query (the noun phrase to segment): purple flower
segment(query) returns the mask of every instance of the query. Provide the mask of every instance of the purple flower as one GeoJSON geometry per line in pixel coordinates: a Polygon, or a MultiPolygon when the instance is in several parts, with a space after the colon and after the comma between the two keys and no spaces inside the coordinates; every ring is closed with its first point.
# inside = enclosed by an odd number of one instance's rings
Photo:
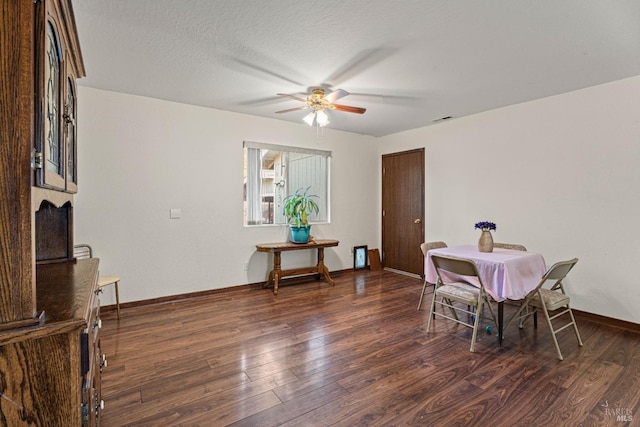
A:
{"type": "Polygon", "coordinates": [[[491,231],[491,230],[495,231],[496,229],[496,224],[492,222],[487,221],[483,221],[475,224],[475,229],[480,229],[483,231],[491,231]]]}

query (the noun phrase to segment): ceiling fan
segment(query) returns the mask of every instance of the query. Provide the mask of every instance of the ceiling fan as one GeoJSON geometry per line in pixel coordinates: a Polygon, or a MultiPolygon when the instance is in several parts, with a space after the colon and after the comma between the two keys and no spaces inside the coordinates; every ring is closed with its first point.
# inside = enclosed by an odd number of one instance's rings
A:
{"type": "Polygon", "coordinates": [[[311,127],[315,122],[318,127],[323,127],[330,123],[325,110],[334,110],[359,114],[363,114],[366,110],[365,108],[356,107],[334,103],[336,101],[350,94],[341,88],[325,95],[325,90],[319,88],[314,90],[304,99],[293,95],[278,93],[277,95],[287,97],[305,103],[305,105],[275,112],[278,114],[307,109],[312,109],[312,111],[302,119],[311,127]]]}

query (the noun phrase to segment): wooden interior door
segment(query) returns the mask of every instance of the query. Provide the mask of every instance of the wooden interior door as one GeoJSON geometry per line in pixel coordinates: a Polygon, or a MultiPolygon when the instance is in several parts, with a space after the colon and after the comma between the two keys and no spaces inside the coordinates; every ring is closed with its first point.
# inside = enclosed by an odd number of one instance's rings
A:
{"type": "Polygon", "coordinates": [[[423,275],[423,257],[419,246],[424,240],[424,148],[402,152],[382,155],[382,260],[383,267],[419,275],[423,275]]]}

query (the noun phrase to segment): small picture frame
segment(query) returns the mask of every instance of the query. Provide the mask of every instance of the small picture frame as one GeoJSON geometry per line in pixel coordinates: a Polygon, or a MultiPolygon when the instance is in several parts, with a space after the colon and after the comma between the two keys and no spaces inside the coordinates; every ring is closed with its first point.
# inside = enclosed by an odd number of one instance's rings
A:
{"type": "Polygon", "coordinates": [[[356,246],[353,248],[354,262],[354,270],[368,268],[368,253],[367,246],[366,245],[362,246],[356,246]]]}

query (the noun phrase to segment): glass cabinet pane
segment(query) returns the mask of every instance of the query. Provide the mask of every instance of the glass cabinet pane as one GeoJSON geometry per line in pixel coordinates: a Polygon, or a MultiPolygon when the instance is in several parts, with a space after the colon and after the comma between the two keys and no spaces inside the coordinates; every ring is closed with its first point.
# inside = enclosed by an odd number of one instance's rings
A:
{"type": "Polygon", "coordinates": [[[67,158],[66,179],[67,183],[66,188],[68,192],[77,192],[77,151],[76,128],[76,96],[73,76],[67,76],[66,97],[64,104],[64,116],[65,144],[67,152],[67,158]]]}
{"type": "Polygon", "coordinates": [[[44,103],[43,144],[42,142],[44,185],[65,189],[64,171],[65,173],[64,149],[61,131],[61,113],[60,109],[61,99],[61,79],[62,57],[59,38],[53,26],[49,21],[47,25],[45,43],[44,78],[44,103]]]}

